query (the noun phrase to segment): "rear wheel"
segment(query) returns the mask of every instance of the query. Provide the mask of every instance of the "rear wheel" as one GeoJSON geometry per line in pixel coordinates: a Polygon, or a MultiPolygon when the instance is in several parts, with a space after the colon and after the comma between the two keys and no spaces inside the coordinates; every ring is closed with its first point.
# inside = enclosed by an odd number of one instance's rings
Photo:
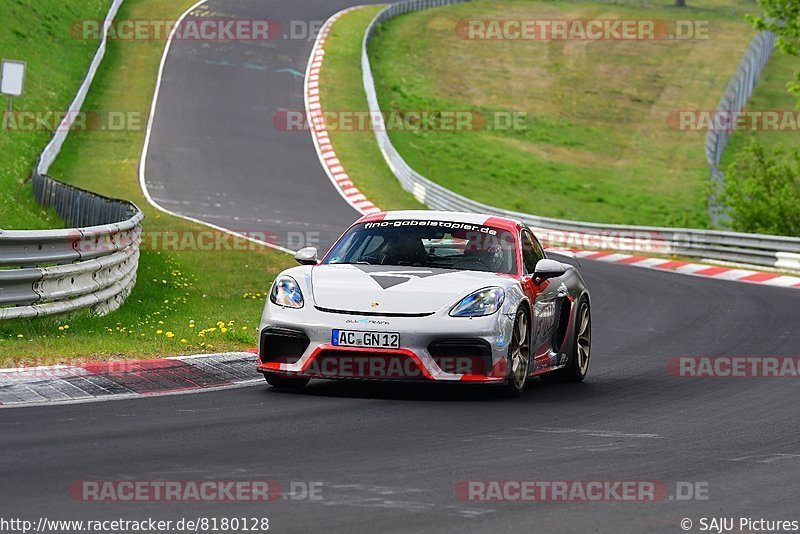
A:
{"type": "Polygon", "coordinates": [[[524,391],[526,384],[529,371],[530,357],[530,347],[529,324],[528,316],[520,309],[516,315],[513,328],[512,337],[509,347],[507,381],[505,388],[508,394],[514,396],[520,395],[524,391]]]}
{"type": "Polygon", "coordinates": [[[270,373],[264,373],[264,376],[269,385],[277,389],[294,390],[299,390],[306,386],[311,379],[305,378],[300,378],[288,377],[270,373]]]}
{"type": "Polygon", "coordinates": [[[583,381],[588,372],[591,349],[591,314],[588,300],[583,298],[580,302],[576,315],[572,351],[565,367],[556,371],[540,375],[543,380],[549,382],[566,382],[577,383],[583,381]]]}

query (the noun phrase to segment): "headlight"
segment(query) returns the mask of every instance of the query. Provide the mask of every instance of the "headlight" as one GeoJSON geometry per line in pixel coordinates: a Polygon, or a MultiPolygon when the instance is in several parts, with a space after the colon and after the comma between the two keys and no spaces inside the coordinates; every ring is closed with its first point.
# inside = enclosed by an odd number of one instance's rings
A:
{"type": "Polygon", "coordinates": [[[491,287],[476,291],[463,299],[455,306],[450,310],[450,316],[457,317],[475,317],[491,315],[498,311],[504,300],[505,295],[503,289],[499,287],[491,287]]]}
{"type": "Polygon", "coordinates": [[[283,275],[276,279],[270,292],[270,301],[279,306],[291,308],[302,308],[304,304],[303,296],[299,286],[295,279],[289,276],[283,275]]]}

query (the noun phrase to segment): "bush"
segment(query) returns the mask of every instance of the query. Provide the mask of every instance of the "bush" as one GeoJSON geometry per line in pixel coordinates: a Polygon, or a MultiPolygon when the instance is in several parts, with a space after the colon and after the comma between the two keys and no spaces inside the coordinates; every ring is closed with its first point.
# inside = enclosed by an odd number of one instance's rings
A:
{"type": "Polygon", "coordinates": [[[751,139],[744,149],[737,153],[734,161],[728,168],[722,202],[728,209],[733,230],[738,231],[793,236],[800,236],[800,154],[796,149],[787,154],[778,149],[771,156],[756,139],[751,139]]]}

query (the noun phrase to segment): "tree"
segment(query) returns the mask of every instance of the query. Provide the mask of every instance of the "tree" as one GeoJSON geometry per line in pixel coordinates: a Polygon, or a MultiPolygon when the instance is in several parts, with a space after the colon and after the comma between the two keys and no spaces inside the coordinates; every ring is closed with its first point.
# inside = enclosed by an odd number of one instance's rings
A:
{"type": "Polygon", "coordinates": [[[686,7],[686,0],[675,0],[675,7],[686,7]]]}
{"type": "MultiPolygon", "coordinates": [[[[755,28],[760,31],[766,30],[775,33],[778,37],[777,47],[784,53],[794,56],[800,56],[800,0],[757,0],[758,4],[764,11],[764,16],[757,16],[747,15],[747,20],[752,23],[755,28]]],[[[799,97],[798,106],[800,106],[800,70],[795,75],[795,80],[786,83],[790,93],[799,97]]]]}
{"type": "Polygon", "coordinates": [[[794,236],[800,236],[800,153],[795,149],[788,155],[777,149],[772,158],[754,137],[736,156],[734,162],[729,166],[725,181],[725,188],[720,200],[728,208],[732,229],[736,231],[794,236]]]}

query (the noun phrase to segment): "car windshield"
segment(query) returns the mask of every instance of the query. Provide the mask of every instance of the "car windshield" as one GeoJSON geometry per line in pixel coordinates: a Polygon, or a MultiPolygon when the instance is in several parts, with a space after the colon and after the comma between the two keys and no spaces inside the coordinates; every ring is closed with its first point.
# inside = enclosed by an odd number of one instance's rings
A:
{"type": "Polygon", "coordinates": [[[439,268],[512,274],[516,272],[515,239],[511,232],[494,227],[445,221],[411,220],[395,220],[360,223],[349,230],[326,256],[322,264],[357,264],[439,268]]]}

